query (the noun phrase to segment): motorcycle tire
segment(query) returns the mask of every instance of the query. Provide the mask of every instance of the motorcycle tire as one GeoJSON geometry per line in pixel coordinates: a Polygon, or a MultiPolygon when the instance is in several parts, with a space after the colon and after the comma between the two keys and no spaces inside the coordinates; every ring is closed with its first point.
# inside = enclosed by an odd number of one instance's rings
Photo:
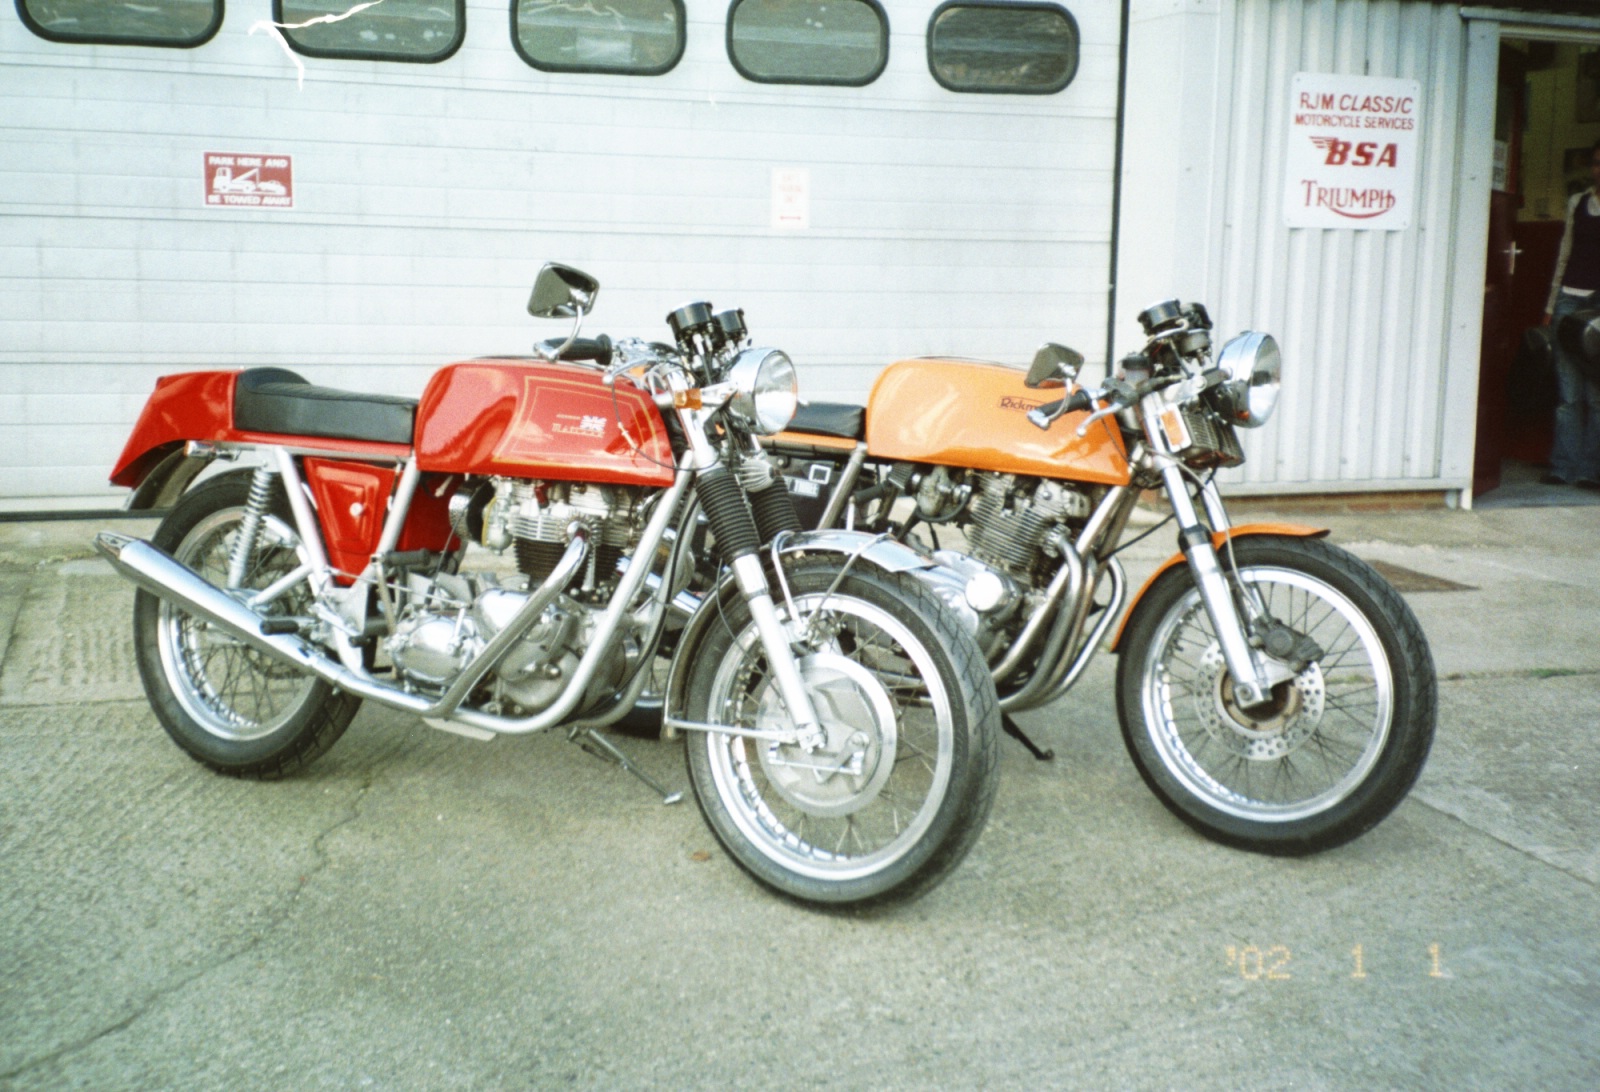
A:
{"type": "MultiPolygon", "coordinates": [[[[282,778],[315,760],[337,741],[359,709],[360,699],[252,649],[211,625],[142,589],[135,598],[134,622],[137,665],[151,707],[173,741],[199,763],[226,775],[266,780],[282,778]]],[[[226,584],[231,549],[244,518],[253,472],[236,471],[207,480],[182,497],[158,527],[151,543],[217,586],[226,584]]],[[[243,587],[261,589],[298,566],[298,540],[281,486],[275,483],[267,517],[262,521],[243,587]]],[[[269,606],[271,614],[303,614],[309,591],[297,587],[269,606]]]]}
{"type": "MultiPolygon", "coordinates": [[[[1436,676],[1426,638],[1405,601],[1375,570],[1348,552],[1316,539],[1254,536],[1237,541],[1232,550],[1239,577],[1258,593],[1273,617],[1315,641],[1320,653],[1291,680],[1274,686],[1271,703],[1246,710],[1238,706],[1211,624],[1188,566],[1174,567],[1155,581],[1129,621],[1117,668],[1118,708],[1124,742],[1146,784],[1174,814],[1199,832],[1223,844],[1275,855],[1303,855],[1343,844],[1372,828],[1395,808],[1415,783],[1431,747],[1437,712],[1436,676]]],[[[1233,572],[1226,549],[1221,556],[1225,571],[1233,572]]]]}
{"type": "MultiPolygon", "coordinates": [[[[763,885],[804,903],[859,907],[909,900],[930,890],[964,858],[976,841],[992,807],[998,783],[999,705],[982,656],[955,616],[914,578],[866,567],[852,569],[834,589],[836,563],[798,564],[787,578],[800,618],[820,609],[828,637],[821,650],[801,657],[801,669],[828,740],[812,752],[766,740],[702,731],[686,733],[687,771],[701,810],[718,839],[738,864],[763,885]]],[[[702,608],[723,613],[691,651],[686,719],[781,730],[791,724],[742,597],[727,596],[702,608]]]]}

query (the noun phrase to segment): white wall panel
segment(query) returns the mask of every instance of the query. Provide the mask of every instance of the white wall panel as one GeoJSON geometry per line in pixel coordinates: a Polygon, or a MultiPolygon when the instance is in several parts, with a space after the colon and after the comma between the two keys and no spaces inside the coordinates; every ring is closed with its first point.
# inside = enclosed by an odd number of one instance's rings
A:
{"type": "Polygon", "coordinates": [[[175,370],[269,364],[299,368],[315,382],[415,394],[436,365],[482,352],[517,351],[557,331],[524,315],[527,287],[543,260],[565,260],[594,272],[605,285],[591,330],[662,337],[665,311],[692,297],[743,307],[759,339],[790,350],[812,397],[863,396],[879,368],[897,357],[942,351],[1022,362],[1045,337],[1075,342],[1095,357],[1104,340],[1120,5],[1114,0],[1068,0],[1083,37],[1077,79],[1052,97],[955,95],[928,75],[923,35],[936,0],[887,0],[891,57],[882,78],[864,89],[759,85],[740,79],[724,54],[724,1],[688,0],[688,46],[680,66],[661,78],[540,73],[510,49],[505,0],[469,0],[465,45],[444,64],[424,65],[307,59],[304,85],[274,43],[247,30],[270,11],[268,0],[230,0],[220,34],[197,50],[65,45],[34,38],[11,10],[0,12],[0,79],[9,107],[0,124],[0,362],[0,509],[116,496],[103,481],[156,375],[175,370]],[[202,202],[202,155],[212,151],[293,155],[295,208],[288,211],[206,209],[202,202]],[[810,175],[810,230],[782,232],[770,228],[772,168],[805,167],[810,175]]]}
{"type": "Polygon", "coordinates": [[[1466,31],[1459,6],[1387,0],[1164,0],[1134,3],[1120,295],[1131,320],[1120,325],[1119,352],[1136,347],[1135,311],[1150,299],[1173,295],[1205,300],[1226,335],[1247,327],[1275,334],[1285,354],[1284,392],[1277,415],[1264,429],[1244,435],[1247,464],[1224,477],[1235,492],[1463,488],[1470,483],[1472,418],[1446,391],[1475,383],[1477,354],[1453,351],[1454,327],[1470,307],[1473,276],[1481,298],[1481,241],[1454,238],[1463,202],[1487,201],[1487,188],[1462,187],[1463,141],[1488,140],[1472,126],[1489,124],[1465,106],[1466,31]],[[1288,228],[1281,208],[1291,82],[1297,71],[1418,79],[1423,98],[1415,211],[1406,231],[1288,228]],[[1146,230],[1134,213],[1140,204],[1160,204],[1163,215],[1146,230]],[[1140,140],[1140,119],[1150,119],[1157,140],[1140,140]]]}

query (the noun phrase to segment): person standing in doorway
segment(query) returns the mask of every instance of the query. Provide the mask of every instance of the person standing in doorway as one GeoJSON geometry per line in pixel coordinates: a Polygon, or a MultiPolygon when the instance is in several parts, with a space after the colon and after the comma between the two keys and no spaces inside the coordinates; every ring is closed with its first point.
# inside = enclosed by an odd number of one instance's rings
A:
{"type": "MultiPolygon", "coordinates": [[[[1561,344],[1559,336],[1554,339],[1559,392],[1551,457],[1551,470],[1540,479],[1547,484],[1574,484],[1582,488],[1600,490],[1600,383],[1587,377],[1579,363],[1561,344]]],[[[1591,147],[1590,164],[1591,187],[1572,197],[1567,208],[1565,226],[1544,321],[1558,329],[1561,318],[1574,312],[1600,306],[1600,140],[1591,147]]]]}

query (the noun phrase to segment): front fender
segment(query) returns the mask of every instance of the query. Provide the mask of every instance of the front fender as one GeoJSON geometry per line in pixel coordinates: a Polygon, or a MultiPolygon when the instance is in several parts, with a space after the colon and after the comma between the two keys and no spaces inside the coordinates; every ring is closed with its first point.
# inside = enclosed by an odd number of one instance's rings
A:
{"type": "MultiPolygon", "coordinates": [[[[1214,549],[1221,551],[1229,539],[1257,535],[1317,538],[1326,537],[1331,529],[1294,524],[1278,523],[1257,523],[1236,526],[1227,532],[1212,532],[1212,544],[1214,549]]],[[[1181,552],[1171,556],[1151,574],[1134,596],[1110,647],[1113,652],[1119,652],[1121,642],[1129,621],[1136,613],[1143,598],[1148,591],[1162,575],[1175,566],[1186,563],[1186,559],[1181,552]]]]}
{"type": "MultiPolygon", "coordinates": [[[[852,556],[890,573],[941,569],[936,561],[907,545],[884,536],[845,530],[821,530],[789,534],[782,542],[778,553],[785,556],[803,553],[829,553],[852,556]]],[[[684,707],[689,669],[708,628],[721,622],[723,605],[740,594],[731,572],[724,572],[713,589],[704,596],[698,609],[690,616],[678,641],[668,676],[664,713],[670,718],[684,707]]],[[[676,732],[664,725],[663,738],[676,738],[676,732]]],[[[781,590],[775,588],[770,590],[775,601],[781,599],[781,590]]]]}

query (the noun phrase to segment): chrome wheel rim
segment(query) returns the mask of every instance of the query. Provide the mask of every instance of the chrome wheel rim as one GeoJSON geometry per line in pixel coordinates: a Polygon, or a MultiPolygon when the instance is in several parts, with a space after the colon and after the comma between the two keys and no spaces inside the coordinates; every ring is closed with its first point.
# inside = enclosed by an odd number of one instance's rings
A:
{"type": "MultiPolygon", "coordinates": [[[[159,655],[173,694],[186,714],[209,734],[231,742],[247,742],[270,735],[292,720],[311,696],[315,680],[246,645],[210,623],[163,600],[159,610],[157,629],[159,655]]],[[[225,585],[232,548],[241,525],[242,510],[228,509],[206,516],[188,533],[174,555],[177,560],[216,586],[225,585]]],[[[241,589],[262,589],[297,566],[298,537],[282,520],[268,516],[260,525],[257,548],[248,565],[241,589]]],[[[277,600],[282,608],[304,598],[304,592],[297,589],[277,600]]]]}
{"type": "MultiPolygon", "coordinates": [[[[758,739],[711,733],[707,738],[711,773],[719,796],[737,829],[760,853],[790,871],[818,880],[845,881],[875,874],[899,861],[917,846],[934,821],[948,789],[954,761],[954,719],[950,697],[929,654],[904,625],[871,603],[838,592],[826,597],[825,624],[833,634],[827,648],[800,661],[828,742],[811,752],[758,739]]],[[[708,708],[726,723],[772,730],[792,726],[752,625],[746,627],[724,655],[713,680],[708,708]]],[[[797,599],[799,616],[808,617],[824,598],[816,594],[797,599]]]]}
{"type": "Polygon", "coordinates": [[[1192,589],[1168,612],[1149,647],[1141,676],[1142,708],[1148,737],[1162,766],[1194,797],[1223,813],[1249,821],[1287,823],[1322,813],[1354,794],[1375,766],[1390,735],[1394,704],[1392,670],[1375,628],[1347,597],[1328,584],[1302,571],[1258,566],[1243,570],[1243,581],[1252,586],[1274,618],[1315,640],[1324,653],[1291,680],[1275,686],[1271,704],[1246,712],[1233,700],[1232,683],[1197,589],[1192,589]]]}

